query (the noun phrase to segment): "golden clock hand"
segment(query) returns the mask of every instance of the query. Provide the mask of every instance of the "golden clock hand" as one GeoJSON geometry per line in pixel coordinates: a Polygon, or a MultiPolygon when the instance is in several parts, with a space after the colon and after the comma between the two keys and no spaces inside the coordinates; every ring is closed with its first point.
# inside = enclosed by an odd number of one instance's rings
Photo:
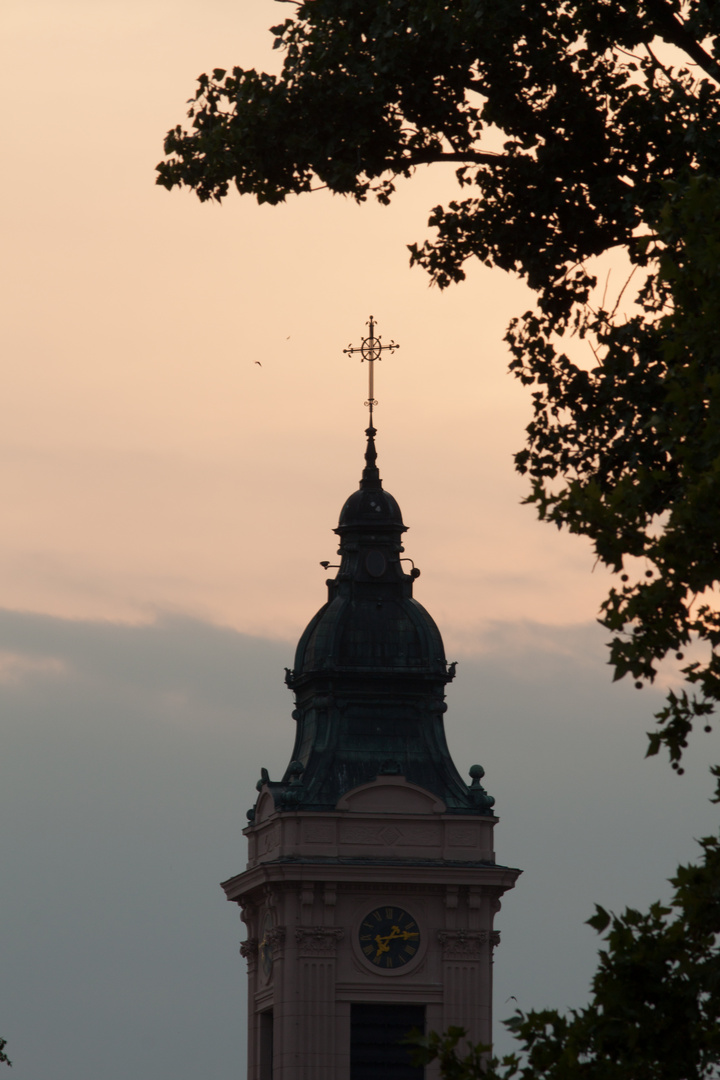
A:
{"type": "Polygon", "coordinates": [[[399,931],[397,927],[393,927],[391,933],[386,935],[376,935],[375,939],[381,951],[386,951],[389,947],[387,943],[395,939],[399,936],[399,931]]]}
{"type": "Polygon", "coordinates": [[[389,945],[387,944],[388,938],[386,937],[381,937],[380,935],[376,935],[375,940],[377,944],[378,948],[376,955],[376,960],[385,952],[389,951],[389,945]]]}
{"type": "Polygon", "coordinates": [[[406,931],[401,931],[398,926],[393,926],[390,933],[386,935],[376,935],[375,940],[377,944],[378,948],[375,959],[379,959],[382,954],[389,951],[390,947],[389,942],[399,939],[406,940],[410,937],[418,937],[417,933],[406,931]]]}

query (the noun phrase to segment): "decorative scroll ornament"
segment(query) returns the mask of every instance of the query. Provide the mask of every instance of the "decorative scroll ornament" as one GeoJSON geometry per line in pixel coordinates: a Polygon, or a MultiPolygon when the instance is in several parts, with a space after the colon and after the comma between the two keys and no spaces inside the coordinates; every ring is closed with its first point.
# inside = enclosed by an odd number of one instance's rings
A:
{"type": "Polygon", "coordinates": [[[257,938],[250,938],[241,942],[239,950],[242,957],[249,960],[252,960],[256,958],[258,950],[258,942],[257,938]]]}
{"type": "Polygon", "coordinates": [[[256,905],[251,901],[245,898],[241,898],[240,903],[240,918],[244,923],[249,924],[254,916],[256,909],[256,905]]]}

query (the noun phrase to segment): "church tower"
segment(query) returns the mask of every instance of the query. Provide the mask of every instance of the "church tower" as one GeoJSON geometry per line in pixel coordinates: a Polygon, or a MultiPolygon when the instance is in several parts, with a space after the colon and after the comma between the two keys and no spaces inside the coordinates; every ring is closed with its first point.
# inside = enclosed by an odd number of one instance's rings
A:
{"type": "Polygon", "coordinates": [[[493,848],[494,802],[481,785],[484,769],[473,764],[466,784],[450,757],[444,730],[444,687],[454,676],[455,664],[447,665],[441,636],[432,618],[412,595],[419,572],[402,554],[405,527],[397,501],[384,489],[377,468],[372,408],[361,484],[343,505],[336,530],[341,561],[335,577],[327,580],[328,598],[301,636],[287,682],[295,697],[296,742],[283,778],[274,782],[263,769],[256,806],[248,812],[248,868],[222,885],[229,900],[240,904],[248,935],[240,950],[248,961],[248,1080],[413,1080],[422,1076],[398,1041],[411,1027],[439,1031],[461,1025],[473,1042],[491,1042],[492,952],[500,937],[492,927],[502,894],[513,886],[520,871],[497,865],[493,848]]]}

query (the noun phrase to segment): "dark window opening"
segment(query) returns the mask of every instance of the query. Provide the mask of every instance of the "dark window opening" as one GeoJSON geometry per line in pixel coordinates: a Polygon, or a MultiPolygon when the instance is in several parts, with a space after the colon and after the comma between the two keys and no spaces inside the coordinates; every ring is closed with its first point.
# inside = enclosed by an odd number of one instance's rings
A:
{"type": "Polygon", "coordinates": [[[414,1027],[424,1033],[425,1025],[425,1005],[376,1003],[368,1004],[351,1004],[351,1059],[350,1080],[422,1080],[425,1069],[411,1065],[412,1049],[401,1042],[414,1027]]]}
{"type": "Polygon", "coordinates": [[[260,1076],[261,1080],[272,1080],[273,1076],[273,1010],[268,1010],[260,1014],[259,1044],[260,1076]]]}

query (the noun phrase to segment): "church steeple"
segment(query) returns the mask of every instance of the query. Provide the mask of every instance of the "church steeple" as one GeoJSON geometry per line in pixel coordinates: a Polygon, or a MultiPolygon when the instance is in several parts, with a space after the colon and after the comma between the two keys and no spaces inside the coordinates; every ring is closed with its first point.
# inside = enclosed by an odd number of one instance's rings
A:
{"type": "Polygon", "coordinates": [[[447,665],[441,635],[432,617],[413,596],[413,585],[420,573],[409,559],[403,559],[403,533],[407,532],[397,500],[383,488],[376,462],[375,428],[369,428],[364,468],[358,489],[343,503],[336,532],[340,538],[340,564],[336,576],[327,581],[328,599],[306,628],[298,643],[293,670],[287,672],[287,682],[296,695],[297,734],[291,762],[281,782],[268,784],[278,808],[322,812],[331,810],[348,791],[381,775],[398,774],[437,796],[452,814],[490,814],[494,801],[476,784],[464,783],[449,755],[443,723],[445,685],[453,678],[455,665],[447,665]]]}
{"type": "Polygon", "coordinates": [[[396,499],[384,488],[377,465],[372,371],[383,350],[371,317],[370,335],[357,350],[370,364],[366,458],[359,485],[342,506],[337,527],[340,561],[335,577],[327,579],[328,598],[300,637],[292,670],[286,669],[286,682],[294,693],[296,732],[291,759],[282,779],[274,782],[263,768],[255,805],[249,812],[247,869],[222,884],[228,899],[240,905],[248,933],[240,948],[248,963],[248,1080],[422,1080],[423,1070],[412,1066],[401,1040],[410,1028],[439,1031],[462,1026],[472,1042],[491,1042],[492,952],[500,937],[492,925],[503,893],[512,888],[520,871],[495,863],[493,801],[482,788],[483,767],[471,766],[469,784],[462,779],[450,756],[444,733],[444,687],[454,677],[455,663],[447,665],[440,630],[412,593],[419,571],[402,553],[406,528],[396,499]]]}

